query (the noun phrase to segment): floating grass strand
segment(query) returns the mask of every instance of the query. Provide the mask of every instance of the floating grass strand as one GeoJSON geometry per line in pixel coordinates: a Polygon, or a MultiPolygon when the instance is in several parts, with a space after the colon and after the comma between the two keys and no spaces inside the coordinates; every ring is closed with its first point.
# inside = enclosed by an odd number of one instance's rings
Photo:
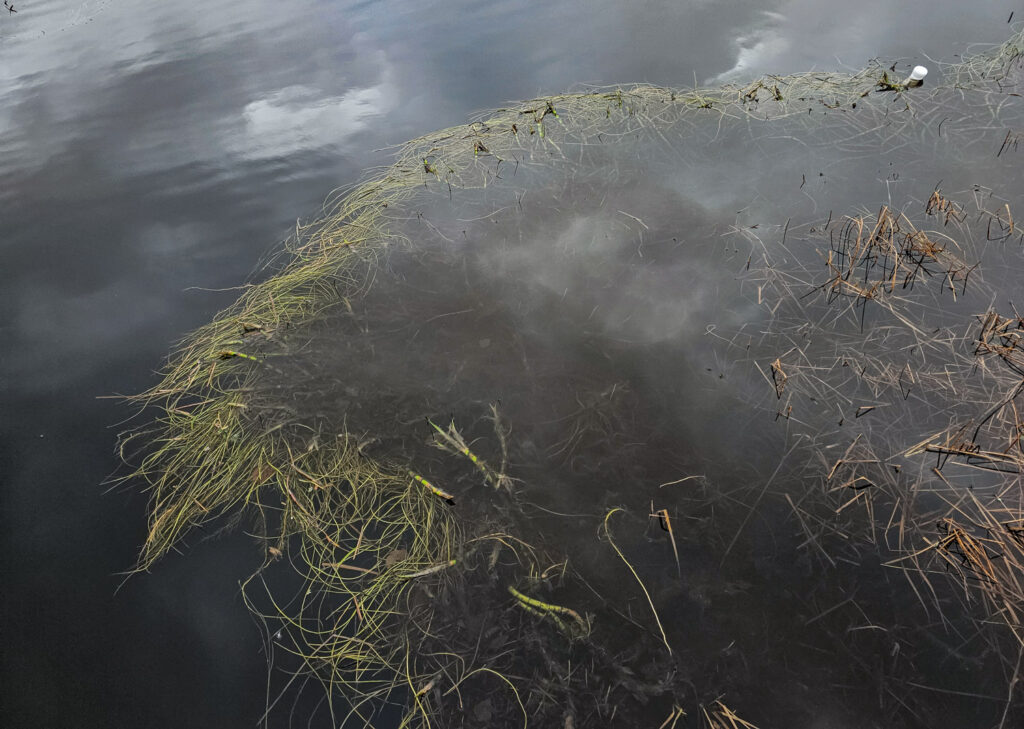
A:
{"type": "Polygon", "coordinates": [[[604,536],[639,584],[647,601],[660,633],[662,641],[669,653],[672,654],[672,649],[659,616],[649,593],[643,582],[632,565],[627,559],[623,553],[615,543],[612,537],[609,523],[613,515],[624,510],[620,508],[614,508],[606,513],[603,522],[603,526],[604,536]]]}

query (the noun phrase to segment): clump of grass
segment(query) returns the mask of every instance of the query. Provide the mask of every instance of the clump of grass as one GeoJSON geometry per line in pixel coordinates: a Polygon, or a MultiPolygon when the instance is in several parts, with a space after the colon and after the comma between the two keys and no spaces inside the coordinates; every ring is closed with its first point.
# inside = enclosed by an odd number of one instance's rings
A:
{"type": "Polygon", "coordinates": [[[830,245],[825,262],[830,276],[815,289],[823,292],[830,303],[841,298],[853,299],[854,305],[861,308],[863,322],[864,305],[870,301],[878,301],[899,291],[908,291],[924,279],[937,278],[947,286],[955,300],[958,291],[966,288],[969,277],[976,266],[964,261],[955,240],[943,234],[919,230],[904,213],[895,213],[887,206],[882,206],[875,216],[849,216],[840,221],[837,234],[830,237],[830,245]]]}
{"type": "Polygon", "coordinates": [[[1024,65],[1024,30],[1018,30],[1006,41],[993,49],[988,49],[983,52],[966,55],[961,63],[951,64],[943,70],[947,79],[955,88],[971,91],[981,88],[995,88],[1001,90],[1016,77],[1019,81],[1019,75],[1024,65]]]}
{"type": "Polygon", "coordinates": [[[1024,378],[1024,316],[1001,317],[996,311],[989,311],[984,316],[977,339],[976,355],[981,356],[995,355],[1014,372],[1024,378]]]}

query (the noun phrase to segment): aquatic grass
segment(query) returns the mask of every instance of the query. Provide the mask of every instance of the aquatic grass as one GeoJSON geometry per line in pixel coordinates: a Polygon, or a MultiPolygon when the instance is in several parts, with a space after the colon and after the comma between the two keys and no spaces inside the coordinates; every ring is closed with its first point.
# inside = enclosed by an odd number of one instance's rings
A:
{"type": "Polygon", "coordinates": [[[712,705],[700,707],[706,729],[758,729],[757,726],[741,718],[720,700],[716,700],[712,705]]]}
{"type": "Polygon", "coordinates": [[[945,75],[950,81],[954,88],[968,92],[981,88],[996,88],[1001,90],[1007,81],[1019,80],[1019,75],[1024,67],[1024,27],[1014,33],[1003,43],[993,49],[989,48],[977,53],[967,53],[959,63],[948,64],[943,70],[945,75]]]}
{"type": "MultiPolygon", "coordinates": [[[[399,147],[395,163],[352,189],[336,191],[325,204],[321,220],[300,227],[279,255],[267,262],[267,270],[280,269],[265,280],[248,285],[237,302],[180,343],[163,372],[161,382],[132,401],[161,408],[168,417],[160,423],[168,434],[131,475],[149,481],[155,507],[150,532],[138,567],[145,570],[188,531],[244,503],[254,487],[233,477],[241,463],[228,464],[231,475],[215,479],[213,489],[207,489],[205,475],[189,474],[190,464],[207,461],[205,437],[172,416],[189,410],[191,420],[216,428],[234,419],[228,409],[246,405],[237,398],[259,366],[260,352],[280,331],[312,319],[337,302],[355,298],[372,283],[373,264],[387,247],[405,241],[388,226],[389,216],[424,185],[443,182],[449,190],[487,186],[511,166],[568,159],[560,146],[570,134],[589,140],[607,131],[607,140],[645,130],[661,135],[693,114],[714,114],[724,118],[756,120],[805,113],[807,101],[828,96],[830,106],[849,104],[871,93],[880,70],[871,67],[857,74],[812,73],[762,79],[754,84],[687,91],[645,85],[551,96],[481,115],[477,121],[419,137],[399,147]],[[180,498],[181,486],[187,480],[210,492],[207,499],[180,498]],[[548,114],[557,115],[558,125],[548,129],[543,142],[536,141],[537,127],[548,114]],[[244,351],[248,357],[221,358],[224,351],[244,351]],[[248,346],[245,350],[231,346],[240,339],[248,346]]],[[[1008,66],[1018,36],[996,54],[1008,66]]],[[[993,82],[992,68],[973,77],[978,84],[993,82]]],[[[273,454],[273,444],[265,441],[262,450],[273,454]]],[[[250,443],[256,434],[236,434],[250,443]]],[[[244,464],[256,467],[256,458],[248,458],[244,464]]]]}
{"type": "Polygon", "coordinates": [[[360,455],[350,441],[347,447],[317,449],[295,456],[294,473],[299,475],[286,486],[295,501],[289,500],[283,519],[298,521],[300,560],[306,571],[305,587],[296,602],[283,604],[271,598],[272,611],[265,619],[281,621],[292,645],[289,651],[301,659],[306,671],[326,684],[330,701],[336,696],[385,698],[395,689],[395,674],[402,662],[401,643],[395,639],[404,633],[404,613],[399,609],[418,580],[440,577],[437,562],[448,568],[457,563],[449,548],[461,541],[451,530],[456,527],[447,508],[396,470],[389,472],[360,455]]]}
{"type": "MultiPolygon", "coordinates": [[[[282,558],[300,572],[304,584],[294,596],[279,596],[260,572],[245,583],[243,594],[251,609],[282,629],[278,648],[301,665],[295,676],[322,682],[334,725],[367,724],[384,701],[404,704],[403,726],[428,726],[440,711],[430,697],[455,691],[471,677],[492,679],[511,690],[526,727],[533,706],[529,686],[509,670],[473,664],[455,650],[418,654],[426,642],[451,640],[459,620],[446,624],[444,596],[472,581],[472,589],[513,595],[518,605],[582,628],[580,614],[515,592],[515,578],[543,574],[540,549],[487,518],[464,519],[448,504],[456,498],[413,457],[400,461],[366,454],[361,436],[346,429],[324,437],[286,409],[266,402],[257,385],[265,373],[286,366],[279,357],[282,339],[340,305],[350,308],[370,289],[392,246],[416,247],[399,231],[409,203],[424,191],[450,196],[496,183],[525,166],[573,165],[583,150],[641,134],[664,140],[699,120],[714,119],[720,129],[785,117],[798,120],[810,110],[824,114],[858,106],[858,119],[842,120],[853,133],[846,144],[873,144],[871,135],[893,139],[912,128],[917,105],[929,105],[928,94],[885,85],[885,70],[876,64],[857,74],[808,73],[710,89],[668,89],[646,85],[554,95],[481,114],[471,123],[427,134],[396,149],[395,163],[329,198],[318,221],[302,226],[233,305],[178,343],[154,387],[130,400],[156,414],[153,425],[124,437],[121,454],[132,464],[131,480],[146,482],[150,496],[148,533],[136,569],[145,571],[197,529],[248,518],[257,522],[267,567],[282,558]],[[487,570],[471,575],[468,565],[487,554],[487,570]],[[499,563],[505,552],[514,554],[514,563],[499,563]]],[[[980,281],[953,251],[952,238],[919,233],[905,214],[883,209],[877,216],[851,215],[818,290],[862,316],[865,303],[881,304],[931,350],[947,352],[952,341],[930,336],[905,314],[898,290],[944,272],[951,294],[980,281]]],[[[1022,513],[1005,490],[1000,501],[954,501],[942,536],[922,550],[914,542],[925,530],[920,515],[903,512],[889,522],[909,525],[899,547],[913,555],[914,575],[927,574],[923,558],[939,559],[963,583],[966,596],[979,589],[991,611],[1015,631],[1020,630],[1020,556],[995,562],[994,553],[1019,555],[1022,513]]],[[[959,91],[996,113],[1000,81],[1019,70],[1023,43],[1019,33],[1002,47],[947,71],[959,91]]],[[[974,435],[1005,431],[1001,447],[972,450],[933,438],[943,457],[1020,463],[1020,419],[1014,394],[974,435]]],[[[809,393],[837,396],[799,346],[770,365],[775,399],[809,393]]],[[[508,431],[491,408],[502,464],[494,470],[479,458],[455,428],[433,428],[449,451],[468,459],[492,486],[508,486],[508,431]]],[[[993,355],[1020,374],[1015,324],[998,316],[983,327],[977,356],[993,355]]],[[[600,402],[582,401],[559,451],[572,456],[587,435],[609,436],[600,402]]],[[[846,519],[856,505],[873,526],[884,498],[856,487],[868,476],[841,472],[837,493],[856,491],[834,515],[846,519]]],[[[859,378],[876,385],[943,384],[938,372],[891,373],[866,362],[859,378]]],[[[603,535],[636,578],[649,604],[665,647],[672,652],[650,593],[610,534],[611,509],[603,520],[603,535]]],[[[709,727],[751,727],[719,701],[701,709],[709,727]]],[[[798,510],[811,542],[821,551],[826,525],[810,503],[800,502],[798,510]]],[[[781,299],[808,283],[775,271],[766,273],[781,299]]],[[[1008,208],[989,217],[989,232],[1013,235],[1017,229],[1008,208]]],[[[929,202],[929,213],[962,223],[954,205],[942,197],[929,202]]],[[[848,452],[842,467],[860,469],[868,462],[848,452]]],[[[906,495],[873,476],[897,501],[906,495]]],[[[490,494],[494,500],[509,497],[507,488],[490,494]]],[[[677,566],[678,550],[664,509],[677,566]]]]}

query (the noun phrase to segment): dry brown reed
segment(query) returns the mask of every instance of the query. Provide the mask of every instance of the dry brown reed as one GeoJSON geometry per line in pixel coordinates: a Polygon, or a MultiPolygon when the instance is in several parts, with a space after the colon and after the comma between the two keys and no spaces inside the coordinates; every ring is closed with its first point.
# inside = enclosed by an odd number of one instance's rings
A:
{"type": "Polygon", "coordinates": [[[744,720],[719,699],[709,706],[701,707],[704,726],[708,729],[757,729],[756,725],[744,720]]]}
{"type": "Polygon", "coordinates": [[[940,297],[949,302],[992,300],[985,281],[970,257],[974,240],[990,240],[991,218],[984,209],[969,213],[969,203],[956,201],[936,190],[918,214],[942,224],[942,231],[921,229],[908,211],[896,213],[884,205],[875,215],[852,215],[816,228],[816,241],[826,272],[780,277],[774,269],[763,274],[773,293],[778,329],[802,332],[800,339],[763,369],[773,400],[785,399],[795,418],[808,418],[807,409],[825,409],[833,421],[809,420],[817,432],[808,447],[820,462],[821,492],[796,498],[784,495],[804,535],[803,547],[833,568],[839,560],[860,561],[876,550],[887,556],[885,564],[906,574],[923,610],[951,631],[957,615],[970,615],[993,654],[999,655],[1011,679],[1006,698],[1007,713],[1014,702],[1020,653],[1024,646],[1021,618],[1024,607],[1024,458],[1021,395],[1024,390],[1024,362],[1020,347],[1022,324],[1019,315],[1003,316],[991,310],[958,324],[943,318],[940,297]],[[882,314],[865,323],[865,311],[869,305],[882,314]],[[830,347],[813,347],[827,329],[830,347]],[[908,352],[902,364],[886,352],[908,352]],[[935,420],[945,420],[944,427],[928,430],[935,420]]]}

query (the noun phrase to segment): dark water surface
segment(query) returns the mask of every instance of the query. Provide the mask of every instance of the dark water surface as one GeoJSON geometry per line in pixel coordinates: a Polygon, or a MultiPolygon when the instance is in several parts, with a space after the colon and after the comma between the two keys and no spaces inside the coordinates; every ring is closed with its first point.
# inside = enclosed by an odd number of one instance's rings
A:
{"type": "MultiPolygon", "coordinates": [[[[859,67],[872,56],[907,63],[954,59],[971,42],[1001,42],[1015,3],[633,3],[329,2],[274,3],[26,2],[13,14],[0,11],[0,323],[3,328],[0,480],[3,502],[3,714],[9,726],[251,726],[263,713],[265,674],[259,631],[238,597],[237,583],[258,566],[259,556],[243,536],[207,542],[192,536],[187,558],[173,557],[114,593],[144,536],[144,497],[105,492],[104,480],[116,470],[116,424],[130,412],[102,396],[143,390],[172,342],[235,298],[236,291],[209,291],[238,285],[299,216],[310,216],[330,189],[354,182],[366,167],[387,162],[386,146],[465,119],[474,110],[589,83],[645,81],[669,86],[802,70],[859,67]]],[[[726,167],[690,192],[722,205],[751,195],[726,167]]],[[[916,168],[916,179],[942,178],[945,171],[916,168]]]]}

